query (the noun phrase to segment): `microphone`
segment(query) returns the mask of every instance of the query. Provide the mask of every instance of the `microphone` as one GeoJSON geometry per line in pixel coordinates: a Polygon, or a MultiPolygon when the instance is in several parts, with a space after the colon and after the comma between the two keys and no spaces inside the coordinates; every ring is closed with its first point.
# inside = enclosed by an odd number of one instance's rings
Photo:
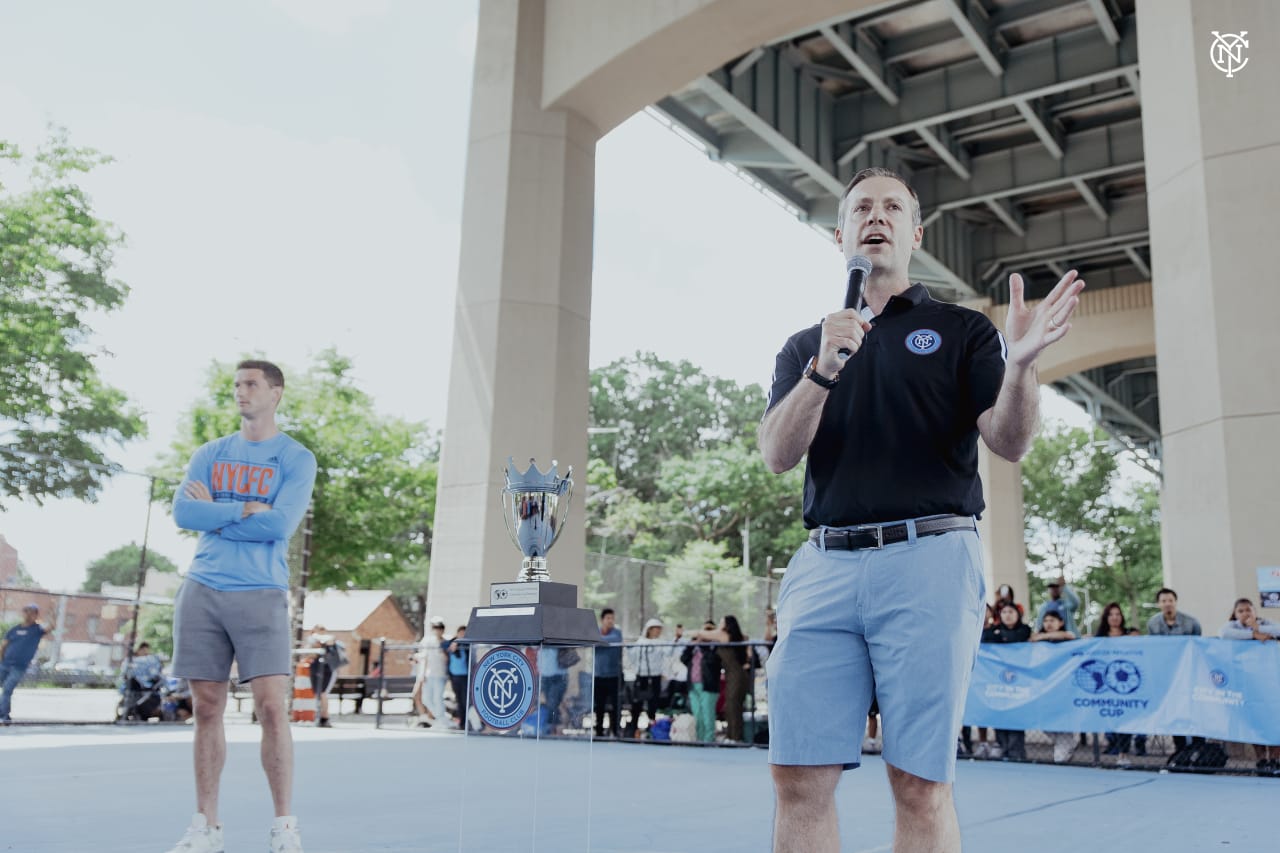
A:
{"type": "MultiPolygon", "coordinates": [[[[870,274],[873,268],[871,260],[863,255],[856,255],[846,261],[847,279],[847,287],[844,308],[849,309],[860,310],[860,304],[862,300],[862,292],[866,277],[870,274]]],[[[837,355],[842,359],[847,359],[852,354],[849,350],[841,348],[837,355]]]]}

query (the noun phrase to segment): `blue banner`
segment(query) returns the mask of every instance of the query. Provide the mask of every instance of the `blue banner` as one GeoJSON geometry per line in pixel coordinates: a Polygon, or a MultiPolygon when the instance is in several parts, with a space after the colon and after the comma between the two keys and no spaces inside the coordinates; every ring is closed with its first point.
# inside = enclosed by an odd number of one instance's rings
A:
{"type": "Polygon", "coordinates": [[[966,703],[964,724],[1019,730],[1196,735],[1223,740],[1260,744],[1280,745],[1280,643],[1195,637],[1130,637],[1071,641],[981,645],[966,703]]]}

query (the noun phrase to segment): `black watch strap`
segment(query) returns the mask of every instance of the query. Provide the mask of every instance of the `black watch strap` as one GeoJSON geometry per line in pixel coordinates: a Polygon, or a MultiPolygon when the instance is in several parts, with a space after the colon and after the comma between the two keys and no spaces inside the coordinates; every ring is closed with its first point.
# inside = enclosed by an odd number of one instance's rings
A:
{"type": "Polygon", "coordinates": [[[829,390],[834,388],[838,383],[838,376],[829,379],[822,376],[816,372],[816,367],[817,363],[816,356],[812,356],[807,364],[803,372],[803,376],[811,380],[823,388],[829,390]]]}

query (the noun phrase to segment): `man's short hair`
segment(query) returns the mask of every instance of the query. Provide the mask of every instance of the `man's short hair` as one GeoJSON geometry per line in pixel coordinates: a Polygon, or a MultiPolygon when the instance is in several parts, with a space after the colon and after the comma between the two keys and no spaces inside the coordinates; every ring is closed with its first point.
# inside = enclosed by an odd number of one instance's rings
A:
{"type": "Polygon", "coordinates": [[[283,388],[285,384],[283,373],[277,365],[265,360],[249,359],[237,363],[236,370],[261,370],[269,386],[283,388]]]}
{"type": "Polygon", "coordinates": [[[1172,595],[1176,602],[1178,598],[1177,594],[1172,588],[1162,587],[1156,594],[1155,599],[1157,603],[1161,596],[1165,594],[1172,595]]]}
{"type": "Polygon", "coordinates": [[[913,226],[920,226],[922,222],[922,214],[917,192],[901,174],[890,169],[882,167],[870,167],[861,170],[854,175],[840,197],[837,215],[837,228],[843,231],[844,227],[846,202],[853,189],[858,183],[873,177],[882,177],[891,178],[902,183],[909,193],[912,201],[912,220],[913,226]]]}
{"type": "Polygon", "coordinates": [[[600,614],[600,618],[602,619],[607,616],[615,613],[613,608],[606,607],[601,610],[600,614]]]}

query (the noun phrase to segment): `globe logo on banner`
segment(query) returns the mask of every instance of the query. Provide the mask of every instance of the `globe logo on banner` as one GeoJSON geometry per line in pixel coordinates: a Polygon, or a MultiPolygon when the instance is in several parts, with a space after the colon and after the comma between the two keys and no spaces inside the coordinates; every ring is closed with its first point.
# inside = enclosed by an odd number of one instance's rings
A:
{"type": "Polygon", "coordinates": [[[1214,40],[1211,44],[1210,53],[1211,62],[1229,78],[1233,77],[1235,72],[1242,70],[1248,62],[1248,58],[1244,56],[1244,49],[1249,47],[1249,42],[1244,38],[1248,31],[1242,31],[1236,34],[1221,34],[1217,31],[1213,31],[1214,40]]]}
{"type": "Polygon", "coordinates": [[[1130,661],[1122,659],[1109,662],[1091,658],[1081,663],[1073,677],[1077,687],[1092,694],[1104,693],[1108,689],[1118,694],[1125,695],[1135,692],[1142,684],[1141,672],[1137,665],[1130,661]]]}
{"type": "Polygon", "coordinates": [[[1078,667],[1074,675],[1075,685],[1086,692],[1097,694],[1103,692],[1106,688],[1106,675],[1107,665],[1103,662],[1095,659],[1091,659],[1084,662],[1078,667]]]}
{"type": "Polygon", "coordinates": [[[534,677],[530,663],[518,649],[508,646],[493,649],[483,657],[476,668],[471,688],[474,705],[483,722],[496,729],[509,729],[520,723],[531,707],[535,690],[534,677]]]}

